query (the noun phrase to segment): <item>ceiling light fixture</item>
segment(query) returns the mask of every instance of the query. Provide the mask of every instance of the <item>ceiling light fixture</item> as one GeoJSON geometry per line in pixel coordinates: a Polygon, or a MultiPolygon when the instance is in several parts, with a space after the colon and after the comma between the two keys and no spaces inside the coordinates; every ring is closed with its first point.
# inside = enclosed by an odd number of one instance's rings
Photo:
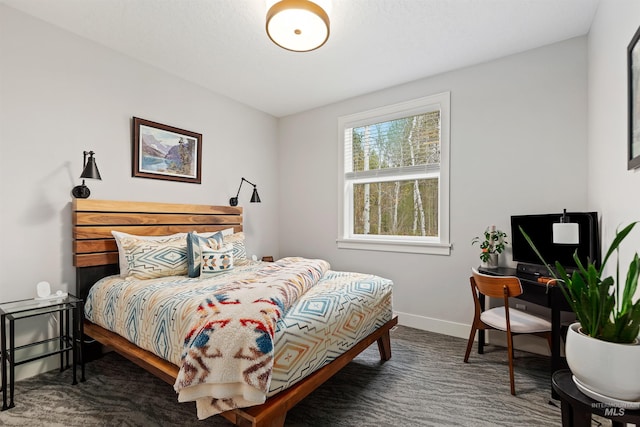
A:
{"type": "Polygon", "coordinates": [[[272,5],[268,10],[266,17],[266,31],[270,39],[279,46],[287,50],[298,52],[305,52],[314,50],[325,44],[329,37],[330,29],[329,17],[327,11],[317,3],[321,1],[301,0],[281,0],[272,5]]]}

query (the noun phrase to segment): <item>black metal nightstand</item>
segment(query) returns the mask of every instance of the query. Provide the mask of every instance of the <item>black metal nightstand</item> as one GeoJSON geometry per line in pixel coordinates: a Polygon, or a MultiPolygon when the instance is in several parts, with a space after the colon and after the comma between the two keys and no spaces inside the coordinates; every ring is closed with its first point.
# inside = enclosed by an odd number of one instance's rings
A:
{"type": "Polygon", "coordinates": [[[60,371],[73,366],[73,384],[77,384],[76,374],[77,362],[81,363],[81,381],[85,381],[84,372],[84,360],[82,356],[83,318],[83,300],[69,294],[58,298],[44,299],[32,299],[9,302],[0,304],[0,333],[1,347],[0,358],[2,362],[2,377],[3,411],[14,407],[15,366],[47,357],[53,355],[60,354],[60,371]],[[58,313],[59,332],[57,337],[30,343],[15,347],[15,322],[19,320],[54,313],[58,313]],[[7,323],[9,328],[9,333],[7,338],[7,323]],[[7,376],[7,364],[9,369],[7,376]]]}

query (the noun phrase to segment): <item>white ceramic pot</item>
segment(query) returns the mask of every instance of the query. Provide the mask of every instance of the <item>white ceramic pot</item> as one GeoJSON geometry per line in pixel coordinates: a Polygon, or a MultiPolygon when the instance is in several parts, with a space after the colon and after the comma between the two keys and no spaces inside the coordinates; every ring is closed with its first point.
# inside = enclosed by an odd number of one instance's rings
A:
{"type": "Polygon", "coordinates": [[[487,262],[482,262],[482,267],[489,269],[494,269],[498,268],[499,262],[498,255],[500,254],[495,253],[491,253],[487,262]]]}
{"type": "Polygon", "coordinates": [[[580,323],[573,323],[569,328],[567,336],[565,351],[568,364],[574,376],[585,386],[595,393],[615,399],[632,402],[640,401],[640,344],[618,344],[596,339],[579,332],[580,323]]]}

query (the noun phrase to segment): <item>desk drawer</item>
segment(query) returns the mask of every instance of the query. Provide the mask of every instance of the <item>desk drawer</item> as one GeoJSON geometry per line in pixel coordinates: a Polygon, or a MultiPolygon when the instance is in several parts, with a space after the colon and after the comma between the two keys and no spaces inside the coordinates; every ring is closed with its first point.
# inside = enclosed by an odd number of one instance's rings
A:
{"type": "Polygon", "coordinates": [[[548,293],[545,285],[527,281],[521,279],[521,283],[523,288],[523,294],[522,294],[516,298],[523,300],[542,306],[547,307],[551,307],[551,293],[554,291],[550,288],[548,293]]]}

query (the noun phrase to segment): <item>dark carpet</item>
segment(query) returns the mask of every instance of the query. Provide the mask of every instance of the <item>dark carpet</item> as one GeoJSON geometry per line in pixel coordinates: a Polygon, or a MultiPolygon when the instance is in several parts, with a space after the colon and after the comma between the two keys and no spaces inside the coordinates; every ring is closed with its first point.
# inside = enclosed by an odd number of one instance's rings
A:
{"type": "MultiPolygon", "coordinates": [[[[517,396],[510,396],[507,357],[505,348],[487,346],[485,355],[478,355],[475,347],[468,364],[463,363],[466,340],[400,326],[392,332],[392,360],[381,364],[376,344],[372,345],[340,372],[290,411],[286,420],[286,426],[471,426],[561,426],[559,403],[550,399],[549,358],[516,351],[515,379],[517,396]]],[[[71,386],[71,371],[52,371],[18,382],[15,388],[15,407],[0,413],[0,426],[232,426],[229,422],[218,416],[201,421],[197,420],[194,403],[178,403],[173,388],[115,353],[109,353],[86,364],[86,382],[71,386]]]]}

